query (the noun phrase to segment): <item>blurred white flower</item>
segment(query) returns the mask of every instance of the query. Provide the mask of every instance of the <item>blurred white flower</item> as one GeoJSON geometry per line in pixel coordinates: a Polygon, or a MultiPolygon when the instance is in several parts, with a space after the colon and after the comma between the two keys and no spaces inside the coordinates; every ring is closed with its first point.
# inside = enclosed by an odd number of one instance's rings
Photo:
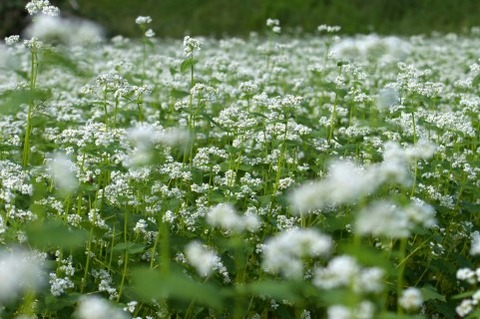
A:
{"type": "Polygon", "coordinates": [[[152,22],[152,20],[150,16],[138,16],[135,21],[136,24],[143,25],[148,24],[152,22]]]}
{"type": "Polygon", "coordinates": [[[73,46],[99,42],[103,37],[103,31],[101,27],[91,21],[71,18],[69,19],[41,14],[35,18],[31,24],[24,30],[24,35],[29,38],[33,38],[34,37],[43,41],[56,41],[73,46]]]}
{"type": "Polygon", "coordinates": [[[186,258],[191,265],[196,268],[197,271],[200,276],[205,277],[209,276],[220,262],[220,258],[216,254],[215,252],[207,248],[199,242],[195,241],[190,243],[186,246],[185,251],[186,258]]]}
{"type": "Polygon", "coordinates": [[[69,194],[73,192],[78,188],[79,184],[76,174],[77,168],[75,164],[63,153],[57,152],[53,156],[48,165],[48,170],[52,177],[54,181],[56,187],[59,191],[65,195],[69,194]]]}
{"type": "Polygon", "coordinates": [[[4,250],[0,251],[0,304],[11,301],[20,294],[32,290],[36,290],[44,283],[45,275],[44,270],[43,272],[44,260],[40,255],[30,252],[17,249],[10,250],[12,251],[4,250]]]}
{"type": "Polygon", "coordinates": [[[358,234],[362,235],[383,236],[390,238],[404,238],[409,236],[410,232],[411,224],[407,215],[401,208],[390,202],[386,201],[377,201],[361,210],[355,220],[354,231],[358,234]]]}
{"type": "Polygon", "coordinates": [[[360,268],[356,261],[353,257],[345,255],[334,257],[328,264],[327,267],[321,268],[316,269],[314,278],[313,283],[318,287],[324,289],[330,289],[344,286],[348,286],[360,272],[360,268]]]}
{"type": "Polygon", "coordinates": [[[332,241],[329,236],[321,233],[315,229],[302,229],[294,228],[283,232],[267,240],[264,245],[263,250],[263,267],[267,272],[276,273],[280,273],[288,278],[301,278],[303,274],[303,264],[302,259],[305,257],[318,257],[328,255],[332,245],[332,241]]]}
{"type": "Polygon", "coordinates": [[[470,255],[474,256],[476,255],[480,255],[480,232],[476,231],[474,231],[471,235],[471,240],[470,255]]]}
{"type": "Polygon", "coordinates": [[[129,128],[126,132],[126,137],[134,147],[126,164],[128,166],[134,167],[148,164],[152,159],[154,149],[157,144],[161,144],[167,146],[174,146],[178,145],[185,146],[190,142],[190,137],[187,131],[175,128],[165,129],[158,125],[140,123],[133,127],[129,128]]]}
{"type": "Polygon", "coordinates": [[[210,225],[219,227],[227,231],[232,231],[241,232],[246,229],[250,231],[256,231],[260,227],[260,223],[259,219],[257,215],[253,213],[246,214],[242,216],[238,214],[235,209],[231,204],[227,203],[220,203],[209,210],[206,216],[206,220],[210,225]]]}
{"type": "Polygon", "coordinates": [[[20,42],[20,36],[18,35],[10,35],[12,36],[5,37],[5,44],[8,46],[12,46],[20,42]]]}
{"type": "Polygon", "coordinates": [[[81,319],[106,319],[104,318],[113,319],[126,319],[131,318],[129,314],[121,309],[120,308],[116,308],[104,299],[98,296],[85,296],[80,299],[79,305],[77,309],[74,314],[76,318],[81,319]]]}
{"type": "Polygon", "coordinates": [[[151,29],[149,29],[145,32],[145,36],[148,38],[151,38],[155,36],[155,32],[151,29]]]}
{"type": "Polygon", "coordinates": [[[398,92],[394,88],[388,87],[386,87],[380,91],[377,97],[377,105],[380,110],[387,109],[399,102],[399,96],[398,92]]]}
{"type": "Polygon", "coordinates": [[[382,162],[363,167],[350,161],[340,160],[331,163],[326,177],[320,181],[310,181],[305,183],[290,193],[290,202],[296,213],[302,213],[330,206],[334,206],[353,202],[364,196],[371,194],[383,184],[387,182],[392,182],[407,186],[411,183],[411,174],[409,170],[409,164],[413,161],[430,158],[435,153],[435,144],[425,140],[420,140],[415,145],[402,148],[398,143],[392,142],[385,143],[382,162]]]}
{"type": "Polygon", "coordinates": [[[336,161],[331,164],[327,175],[322,181],[308,182],[293,191],[290,195],[290,202],[297,212],[306,212],[313,209],[325,207],[331,205],[338,205],[350,202],[355,200],[359,197],[368,194],[376,188],[375,178],[369,172],[360,166],[348,161],[336,161]]]}
{"type": "Polygon", "coordinates": [[[408,311],[413,311],[418,310],[421,306],[423,302],[423,297],[420,290],[416,288],[411,287],[406,289],[405,289],[402,294],[398,301],[401,307],[402,307],[408,311]]]}

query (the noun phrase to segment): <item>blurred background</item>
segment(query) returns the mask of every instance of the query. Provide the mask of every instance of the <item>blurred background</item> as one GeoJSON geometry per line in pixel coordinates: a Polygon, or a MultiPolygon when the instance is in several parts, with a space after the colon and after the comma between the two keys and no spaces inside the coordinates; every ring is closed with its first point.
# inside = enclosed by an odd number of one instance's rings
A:
{"type": "MultiPolygon", "coordinates": [[[[252,31],[264,32],[266,18],[280,19],[283,32],[314,32],[317,26],[322,24],[340,25],[344,34],[360,33],[397,34],[401,35],[420,34],[428,34],[433,31],[462,33],[469,31],[471,27],[480,26],[480,0],[50,0],[51,4],[60,7],[63,15],[84,17],[95,21],[105,28],[108,36],[121,35],[132,37],[140,35],[140,31],[134,20],[138,15],[151,16],[154,22],[150,26],[159,37],[181,37],[187,34],[221,37],[226,36],[246,36],[252,31]]],[[[5,36],[19,33],[30,22],[24,7],[28,0],[0,0],[0,36],[5,36]]]]}

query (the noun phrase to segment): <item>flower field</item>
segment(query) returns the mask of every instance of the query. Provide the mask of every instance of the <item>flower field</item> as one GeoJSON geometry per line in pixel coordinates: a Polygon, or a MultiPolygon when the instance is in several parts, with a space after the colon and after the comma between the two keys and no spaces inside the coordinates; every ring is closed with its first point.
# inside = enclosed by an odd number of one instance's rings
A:
{"type": "Polygon", "coordinates": [[[140,39],[102,38],[100,29],[90,22],[62,19],[48,1],[32,1],[26,6],[34,21],[22,36],[9,36],[0,47],[0,318],[142,318],[330,318],[477,318],[480,314],[480,267],[479,133],[480,129],[480,38],[477,29],[466,35],[442,35],[402,37],[357,36],[337,36],[338,27],[320,26],[316,35],[283,36],[279,20],[268,19],[265,35],[252,34],[247,38],[211,38],[157,39],[149,26],[151,17],[137,17],[140,39]]]}

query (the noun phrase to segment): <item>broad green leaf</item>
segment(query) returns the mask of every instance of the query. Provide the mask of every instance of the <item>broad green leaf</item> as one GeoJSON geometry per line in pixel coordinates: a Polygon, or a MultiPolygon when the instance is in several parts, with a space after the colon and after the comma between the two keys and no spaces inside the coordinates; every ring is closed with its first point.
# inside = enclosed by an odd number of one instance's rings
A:
{"type": "Polygon", "coordinates": [[[41,247],[50,247],[48,246],[59,247],[65,249],[75,249],[84,246],[88,238],[88,233],[86,230],[72,229],[58,221],[49,221],[44,224],[38,223],[26,226],[26,231],[29,242],[32,246],[41,247]]]}
{"type": "Polygon", "coordinates": [[[294,289],[293,284],[289,282],[285,282],[270,280],[264,280],[247,285],[245,288],[247,292],[255,296],[267,296],[274,299],[279,300],[288,300],[292,302],[297,302],[301,298],[295,293],[294,289]]]}
{"type": "Polygon", "coordinates": [[[420,289],[422,293],[422,295],[425,301],[432,300],[439,300],[443,302],[446,302],[446,300],[445,296],[442,295],[437,292],[436,288],[430,285],[427,285],[420,289]]]}
{"type": "Polygon", "coordinates": [[[189,96],[190,93],[189,92],[175,89],[172,89],[171,92],[171,96],[175,98],[182,98],[188,96],[189,96]]]}
{"type": "Polygon", "coordinates": [[[45,300],[45,306],[48,311],[57,311],[65,307],[72,306],[77,302],[82,295],[80,293],[72,292],[68,294],[65,294],[59,297],[55,297],[51,294],[47,294],[45,300]]]}
{"type": "Polygon", "coordinates": [[[50,90],[43,90],[37,89],[33,90],[27,89],[19,89],[15,90],[7,90],[0,94],[0,99],[4,100],[5,102],[1,104],[0,113],[5,113],[19,110],[19,106],[22,104],[29,104],[35,101],[44,101],[50,98],[52,94],[50,90]]]}
{"type": "Polygon", "coordinates": [[[472,82],[472,87],[478,87],[480,83],[480,75],[479,75],[475,76],[475,77],[472,82]]]}
{"type": "Polygon", "coordinates": [[[142,244],[130,242],[124,243],[126,242],[120,242],[113,247],[113,250],[118,252],[119,251],[123,251],[128,249],[128,253],[131,254],[135,254],[143,252],[145,250],[146,246],[145,244],[142,244]]]}
{"type": "Polygon", "coordinates": [[[141,298],[145,300],[169,298],[190,302],[191,301],[218,309],[222,309],[222,301],[223,297],[218,288],[211,284],[205,283],[198,283],[183,274],[175,272],[168,274],[163,274],[158,271],[152,270],[145,268],[138,268],[132,271],[132,290],[141,298]]]}
{"type": "Polygon", "coordinates": [[[49,66],[60,67],[69,71],[78,76],[86,76],[88,75],[85,71],[80,69],[75,61],[66,54],[60,51],[46,50],[41,61],[41,66],[49,66]]]}
{"type": "Polygon", "coordinates": [[[191,69],[197,62],[197,60],[193,59],[187,59],[183,61],[180,67],[180,69],[182,73],[186,71],[191,69]]]}

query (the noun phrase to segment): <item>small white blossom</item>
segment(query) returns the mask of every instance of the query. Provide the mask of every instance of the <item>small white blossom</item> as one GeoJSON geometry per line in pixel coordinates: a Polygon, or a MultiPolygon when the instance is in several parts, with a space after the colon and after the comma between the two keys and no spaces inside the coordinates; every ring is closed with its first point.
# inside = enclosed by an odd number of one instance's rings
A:
{"type": "Polygon", "coordinates": [[[155,32],[151,29],[149,29],[145,32],[145,36],[148,38],[151,38],[155,36],[155,32]]]}
{"type": "Polygon", "coordinates": [[[143,25],[148,24],[152,22],[152,20],[150,16],[138,16],[135,21],[136,24],[143,25]]]}
{"type": "Polygon", "coordinates": [[[423,297],[420,290],[416,288],[411,287],[404,290],[399,300],[399,302],[400,306],[409,311],[414,311],[419,309],[423,303],[423,297]]]}
{"type": "Polygon", "coordinates": [[[12,46],[18,43],[19,43],[20,37],[19,35],[13,35],[11,36],[5,37],[5,44],[8,46],[12,46]]]}
{"type": "Polygon", "coordinates": [[[193,56],[193,52],[196,50],[200,50],[203,44],[204,43],[199,40],[192,38],[189,36],[185,36],[183,41],[184,53],[187,59],[188,58],[192,58],[193,56]]]}

